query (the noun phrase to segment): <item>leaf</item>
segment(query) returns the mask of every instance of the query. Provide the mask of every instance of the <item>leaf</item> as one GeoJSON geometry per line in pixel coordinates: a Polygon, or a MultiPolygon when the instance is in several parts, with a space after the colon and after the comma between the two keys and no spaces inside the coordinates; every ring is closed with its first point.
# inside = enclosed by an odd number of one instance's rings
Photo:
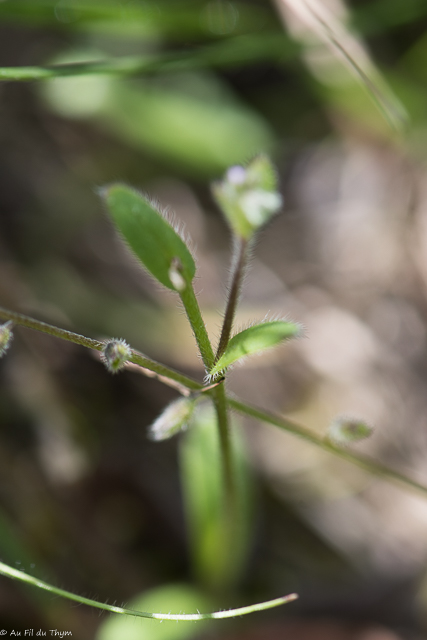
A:
{"type": "Polygon", "coordinates": [[[173,291],[180,291],[190,284],[195,274],[195,265],[192,255],[183,240],[169,223],[147,198],[127,186],[118,183],[101,190],[111,216],[118,230],[137,257],[156,280],[173,291]]]}
{"type": "Polygon", "coordinates": [[[211,370],[209,375],[214,378],[221,374],[221,372],[241,358],[250,355],[260,352],[268,348],[273,347],[290,338],[299,336],[301,333],[301,328],[299,324],[283,321],[271,321],[255,325],[244,330],[236,335],[230,340],[224,353],[219,359],[211,370]]]}
{"type": "Polygon", "coordinates": [[[221,592],[237,582],[245,568],[253,539],[253,489],[243,436],[238,424],[232,424],[230,432],[234,467],[236,490],[236,501],[234,515],[234,533],[232,541],[227,536],[224,518],[224,482],[217,419],[212,406],[205,404],[196,409],[192,426],[181,438],[179,451],[180,473],[187,527],[190,539],[190,550],[197,579],[208,588],[221,592]]]}
{"type": "Polygon", "coordinates": [[[148,438],[154,441],[162,441],[170,438],[177,433],[186,429],[191,419],[195,405],[195,400],[192,398],[187,398],[179,398],[168,405],[165,409],[149,427],[148,438]]]}
{"type": "MultiPolygon", "coordinates": [[[[96,636],[97,640],[117,640],[121,638],[128,640],[189,640],[204,631],[209,624],[206,620],[196,625],[192,622],[164,621],[160,624],[151,620],[139,620],[135,625],[135,620],[126,616],[115,616],[109,618],[102,623],[96,636]]],[[[147,611],[158,610],[164,612],[174,611],[179,612],[187,612],[208,610],[212,607],[212,603],[198,588],[185,584],[169,584],[149,590],[135,597],[131,602],[129,606],[137,610],[147,611]]]]}

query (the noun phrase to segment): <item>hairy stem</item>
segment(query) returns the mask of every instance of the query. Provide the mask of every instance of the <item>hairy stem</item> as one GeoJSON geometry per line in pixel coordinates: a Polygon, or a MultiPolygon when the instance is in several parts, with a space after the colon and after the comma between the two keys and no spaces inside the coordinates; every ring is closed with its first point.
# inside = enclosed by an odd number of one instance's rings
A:
{"type": "MultiPolygon", "coordinates": [[[[233,547],[236,512],[236,497],[233,460],[229,428],[227,402],[223,383],[213,387],[210,393],[212,397],[217,417],[224,482],[224,533],[225,547],[224,552],[227,556],[232,553],[233,547]]],[[[193,288],[189,286],[179,293],[195,336],[206,370],[210,371],[214,363],[214,354],[193,288]]]]}
{"type": "MultiPolygon", "coordinates": [[[[371,474],[402,485],[409,489],[418,491],[427,497],[427,487],[408,477],[366,456],[339,448],[326,439],[319,436],[303,426],[279,416],[242,402],[234,398],[227,397],[226,400],[229,407],[241,413],[280,428],[320,448],[364,469],[371,474]]],[[[161,382],[169,385],[172,380],[173,386],[180,385],[183,389],[212,395],[219,387],[223,387],[222,382],[213,384],[209,389],[195,380],[150,359],[137,351],[132,350],[132,362],[137,365],[140,372],[149,376],[156,375],[161,382]]],[[[98,341],[64,330],[29,317],[0,307],[0,319],[11,320],[16,324],[48,334],[99,351],[103,349],[105,342],[98,341]]]]}
{"type": "Polygon", "coordinates": [[[195,295],[193,287],[190,285],[184,288],[179,294],[194,334],[203,362],[207,371],[211,369],[214,363],[214,355],[204,322],[197,299],[195,295]]]}
{"type": "Polygon", "coordinates": [[[242,283],[244,277],[248,254],[248,241],[242,238],[237,238],[237,248],[235,261],[232,273],[227,304],[222,327],[221,334],[215,358],[215,362],[222,356],[229,342],[238,301],[242,283]]]}
{"type": "Polygon", "coordinates": [[[58,596],[66,598],[88,606],[95,607],[113,613],[160,620],[192,621],[228,618],[242,615],[271,608],[282,605],[297,599],[297,595],[293,594],[265,602],[232,610],[211,613],[181,614],[168,614],[144,612],[118,607],[102,603],[73,593],[56,587],[5,564],[0,561],[0,574],[34,586],[58,596]]]}
{"type": "Polygon", "coordinates": [[[320,448],[358,466],[373,475],[403,485],[407,488],[414,489],[427,496],[427,487],[408,477],[362,454],[352,452],[347,449],[341,448],[333,444],[330,440],[319,436],[305,427],[281,417],[247,404],[231,398],[227,398],[228,406],[242,414],[253,417],[260,421],[276,426],[315,445],[320,448]]]}
{"type": "MultiPolygon", "coordinates": [[[[233,457],[230,433],[228,411],[224,383],[217,385],[211,392],[216,412],[217,418],[222,456],[225,497],[225,516],[228,523],[234,521],[234,516],[236,505],[236,494],[235,477],[233,465],[233,457]]],[[[233,527],[228,524],[227,529],[232,532],[233,527]]]]}
{"type": "MultiPolygon", "coordinates": [[[[70,342],[98,351],[102,351],[105,346],[106,342],[92,339],[40,321],[22,314],[7,310],[0,306],[0,319],[6,320],[10,320],[15,324],[45,333],[51,336],[63,339],[70,342]]],[[[170,379],[187,389],[194,390],[202,389],[203,385],[188,377],[147,357],[136,350],[132,349],[130,361],[136,365],[155,373],[162,382],[170,379]]]]}

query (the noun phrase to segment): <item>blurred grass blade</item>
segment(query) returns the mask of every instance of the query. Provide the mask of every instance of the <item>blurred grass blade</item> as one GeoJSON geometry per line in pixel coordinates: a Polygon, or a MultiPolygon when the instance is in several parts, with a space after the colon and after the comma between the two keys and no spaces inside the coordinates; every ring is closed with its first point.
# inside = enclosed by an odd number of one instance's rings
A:
{"type": "Polygon", "coordinates": [[[177,291],[191,284],[196,268],[193,258],[185,243],[175,230],[147,198],[130,188],[120,184],[115,184],[103,189],[102,193],[111,216],[118,230],[132,250],[152,276],[169,289],[177,291]],[[181,279],[178,284],[178,275],[181,279]]]}
{"type": "MultiPolygon", "coordinates": [[[[241,101],[220,78],[205,72],[201,73],[173,73],[157,78],[133,83],[93,73],[84,77],[58,78],[48,81],[40,87],[42,95],[52,109],[62,117],[94,119],[96,124],[119,138],[132,147],[175,164],[180,172],[187,171],[209,178],[230,166],[241,162],[261,151],[270,152],[276,143],[273,132],[263,117],[241,101]]],[[[84,52],[73,52],[74,60],[82,59],[84,52]]],[[[71,55],[67,61],[72,62],[71,55]]]]}
{"type": "Polygon", "coordinates": [[[236,35],[258,31],[260,22],[266,27],[274,25],[274,17],[268,6],[258,6],[236,1],[232,3],[225,0],[207,3],[196,0],[146,0],[142,1],[104,0],[7,0],[0,3],[0,21],[5,22],[27,24],[31,26],[46,26],[60,28],[65,31],[82,31],[90,34],[100,32],[107,33],[111,35],[149,39],[168,37],[178,40],[193,41],[206,37],[210,38],[232,34],[236,35]]]}
{"type": "Polygon", "coordinates": [[[236,500],[233,518],[232,540],[228,525],[224,494],[224,483],[217,418],[211,405],[203,404],[196,409],[192,426],[180,441],[180,471],[186,517],[195,575],[200,582],[209,588],[220,591],[234,585],[242,574],[251,545],[252,517],[252,485],[241,432],[233,424],[231,435],[236,493],[236,500]]]}
{"type": "Polygon", "coordinates": [[[210,372],[210,377],[214,378],[221,374],[225,369],[240,359],[249,355],[255,354],[277,345],[287,339],[301,335],[301,328],[299,324],[282,321],[271,321],[255,325],[244,330],[232,337],[225,351],[210,372]]]}
{"type": "Polygon", "coordinates": [[[268,34],[253,34],[233,37],[188,51],[179,50],[136,56],[122,56],[113,58],[104,56],[88,54],[81,60],[38,66],[0,67],[0,81],[20,81],[45,80],[55,78],[103,74],[121,76],[151,75],[198,69],[239,67],[257,62],[292,59],[300,53],[300,47],[284,34],[273,32],[268,34]]]}
{"type": "MultiPolygon", "coordinates": [[[[334,56],[342,61],[358,79],[360,83],[364,86],[386,120],[394,130],[401,131],[407,123],[407,115],[404,108],[389,88],[372,62],[364,47],[346,27],[343,21],[325,7],[324,3],[319,0],[275,0],[277,7],[285,22],[296,37],[305,44],[308,53],[317,47],[316,55],[308,57],[309,66],[316,74],[319,64],[324,65],[324,57],[317,48],[320,43],[325,44],[332,52],[334,56]]],[[[328,74],[333,77],[336,73],[329,69],[328,74]]],[[[341,5],[343,14],[345,7],[341,5]]]]}

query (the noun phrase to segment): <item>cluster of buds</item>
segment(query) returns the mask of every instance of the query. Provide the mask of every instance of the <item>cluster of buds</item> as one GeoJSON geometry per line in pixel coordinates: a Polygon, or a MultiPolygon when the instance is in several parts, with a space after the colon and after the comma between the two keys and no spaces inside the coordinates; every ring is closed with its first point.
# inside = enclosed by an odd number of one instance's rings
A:
{"type": "Polygon", "coordinates": [[[223,181],[215,183],[213,187],[213,195],[228,221],[234,233],[247,240],[260,228],[269,221],[272,216],[279,211],[282,205],[282,197],[278,191],[276,174],[273,166],[266,156],[260,155],[245,167],[241,166],[232,166],[227,172],[223,181]]]}

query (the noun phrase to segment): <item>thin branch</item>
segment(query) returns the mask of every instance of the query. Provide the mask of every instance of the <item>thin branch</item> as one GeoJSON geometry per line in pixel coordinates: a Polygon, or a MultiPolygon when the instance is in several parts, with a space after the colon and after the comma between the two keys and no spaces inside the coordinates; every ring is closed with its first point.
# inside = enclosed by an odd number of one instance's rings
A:
{"type": "Polygon", "coordinates": [[[228,344],[230,337],[238,301],[247,263],[248,253],[248,242],[242,238],[236,239],[237,246],[235,262],[233,266],[228,298],[219,342],[215,358],[215,362],[222,356],[228,344]]]}
{"type": "Polygon", "coordinates": [[[73,593],[56,587],[5,564],[0,561],[0,574],[12,578],[39,588],[45,590],[58,596],[66,598],[88,606],[95,607],[113,613],[159,620],[188,621],[194,621],[210,619],[218,619],[229,618],[243,615],[276,607],[287,603],[297,599],[297,595],[293,594],[265,602],[236,609],[211,613],[183,614],[168,614],[144,612],[118,607],[102,603],[73,593]]]}
{"type": "MultiPolygon", "coordinates": [[[[399,484],[422,493],[427,497],[427,487],[408,477],[366,456],[340,448],[306,428],[283,417],[279,416],[242,402],[234,398],[226,397],[228,406],[242,414],[247,415],[280,428],[328,452],[338,456],[374,475],[399,484]]],[[[169,384],[166,380],[175,382],[187,389],[192,391],[205,393],[211,395],[223,383],[217,383],[209,389],[195,380],[147,358],[137,351],[132,350],[132,362],[137,365],[139,370],[149,376],[156,375],[161,382],[169,384]]],[[[99,351],[103,349],[105,342],[98,341],[67,331],[0,307],[0,319],[11,320],[16,324],[48,334],[99,351]]]]}
{"type": "Polygon", "coordinates": [[[207,372],[211,369],[214,363],[214,353],[207,332],[206,328],[194,290],[191,284],[179,292],[180,297],[188,318],[207,372]]]}
{"type": "MultiPolygon", "coordinates": [[[[0,307],[0,319],[6,320],[10,320],[15,324],[23,326],[27,328],[39,331],[47,334],[100,352],[104,349],[106,342],[92,339],[40,321],[30,317],[0,307]]],[[[189,389],[196,391],[204,387],[203,385],[192,379],[170,368],[147,357],[143,354],[132,348],[130,362],[153,372],[159,376],[159,380],[163,382],[162,378],[168,378],[189,389]]]]}
{"type": "Polygon", "coordinates": [[[42,66],[8,67],[0,68],[0,81],[23,81],[46,80],[59,77],[79,76],[93,74],[104,74],[125,77],[129,76],[176,72],[209,67],[219,68],[252,63],[256,61],[274,59],[281,60],[287,57],[293,57],[299,49],[298,45],[294,43],[285,35],[278,33],[273,33],[266,36],[249,35],[231,38],[223,42],[217,43],[186,52],[175,51],[153,56],[125,57],[107,60],[42,66]]]}
{"type": "Polygon", "coordinates": [[[403,485],[407,488],[420,492],[427,497],[427,486],[420,483],[391,468],[376,461],[369,457],[359,453],[355,453],[343,448],[337,446],[327,439],[319,436],[305,427],[286,419],[237,400],[229,397],[227,400],[228,406],[242,414],[249,416],[278,427],[321,448],[322,449],[358,466],[373,475],[403,485]]]}

